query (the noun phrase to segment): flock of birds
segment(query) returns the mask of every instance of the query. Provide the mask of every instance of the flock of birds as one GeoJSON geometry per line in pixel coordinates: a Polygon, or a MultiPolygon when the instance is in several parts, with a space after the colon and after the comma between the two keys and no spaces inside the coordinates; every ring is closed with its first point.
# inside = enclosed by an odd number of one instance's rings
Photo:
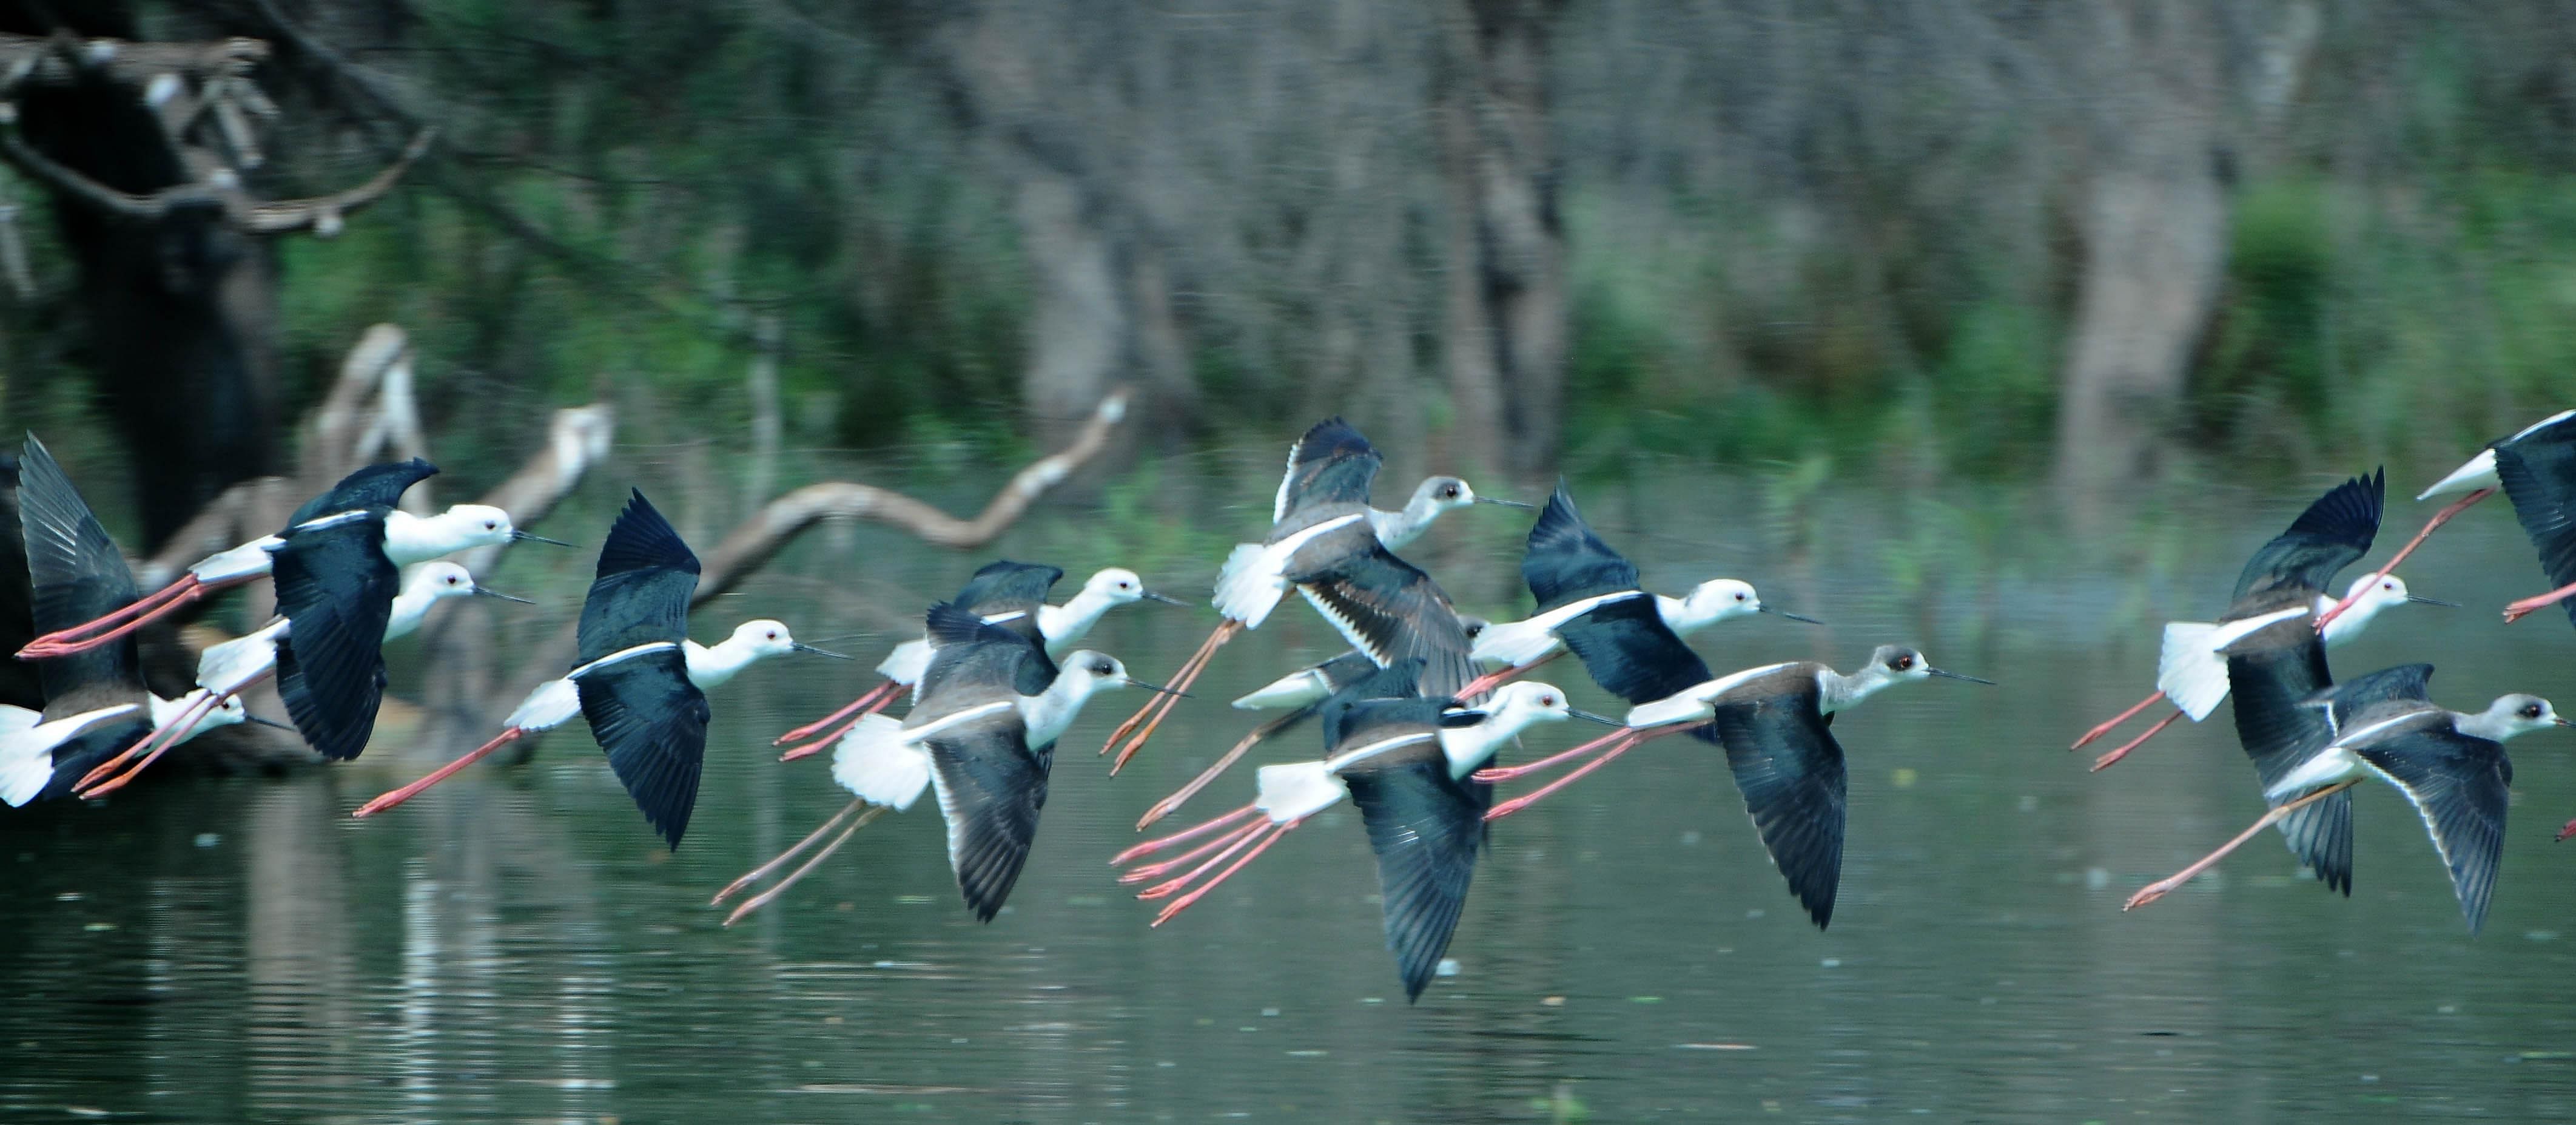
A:
{"type": "MultiPolygon", "coordinates": [[[[882,681],[836,712],[778,737],[788,762],[830,750],[830,776],[854,798],[810,835],[715,895],[717,905],[775,878],[726,917],[727,925],[777,898],[871,821],[935,793],[960,894],[979,921],[1001,911],[1033,845],[1057,745],[1095,693],[1135,686],[1155,695],[1102,745],[1113,775],[1144,746],[1225,643],[1260,627],[1294,590],[1354,647],[1233,701],[1236,709],[1280,711],[1139,820],[1139,832],[1170,815],[1259,745],[1312,718],[1322,730],[1322,757],[1260,766],[1250,803],[1123,851],[1110,862],[1168,922],[1315,815],[1347,801],[1358,811],[1377,862],[1387,943],[1409,998],[1418,996],[1445,955],[1490,826],[1651,740],[1683,732],[1721,749],[1770,857],[1818,928],[1831,922],[1840,878],[1848,774],[1832,718],[1888,686],[1937,677],[1985,684],[1890,643],[1850,673],[1802,660],[1715,674],[1682,638],[1714,623],[1760,613],[1813,622],[1766,605],[1747,582],[1713,578],[1677,598],[1642,589],[1637,569],[1593,532],[1561,481],[1534,521],[1521,569],[1536,606],[1525,620],[1489,623],[1460,615],[1432,578],[1396,554],[1447,511],[1480,504],[1529,509],[1445,476],[1426,479],[1400,511],[1368,504],[1381,456],[1353,426],[1331,418],[1292,445],[1267,536],[1232,549],[1214,589],[1222,622],[1164,686],[1134,679],[1116,658],[1073,646],[1113,607],[1166,598],[1128,569],[1102,569],[1061,606],[1047,602],[1061,569],[1003,560],[983,567],[874,669],[882,681]],[[1597,686],[1631,705],[1619,718],[1574,709],[1564,691],[1524,675],[1570,652],[1597,686]],[[1570,749],[1510,767],[1496,755],[1539,727],[1571,718],[1614,728],[1570,749]],[[1577,763],[1553,781],[1498,803],[1493,787],[1577,763]]],[[[207,558],[165,589],[141,597],[123,556],[50,454],[30,435],[16,467],[37,637],[17,655],[40,663],[44,710],[0,708],[0,801],[100,796],[126,785],[171,748],[209,729],[250,720],[239,692],[273,676],[295,731],[325,759],[354,759],[368,743],[386,680],[382,643],[414,630],[439,599],[497,595],[443,555],[533,537],[497,508],[465,504],[422,518],[395,506],[405,489],[438,471],[421,460],[363,468],[304,505],[278,533],[207,558]],[[175,700],[153,696],[141,677],[134,632],[211,593],[264,576],[276,586],[276,619],[202,654],[194,688],[175,700]]],[[[2391,571],[2434,529],[2486,494],[2507,492],[2559,590],[2509,606],[2508,620],[2576,593],[2576,410],[2501,440],[2424,495],[2467,491],[2389,562],[2334,597],[2333,578],[2368,552],[2384,508],[2384,474],[2345,481],[2254,555],[2217,622],[2168,624],[2155,695],[2079,739],[2079,748],[2164,699],[2177,711],[2096,763],[2107,767],[2179,718],[2204,719],[2227,696],[2272,810],[2216,853],[2128,900],[2150,903],[2273,824],[2323,883],[2350,894],[2350,788],[2371,776],[2392,782],[2421,812],[2475,931],[2492,890],[2511,772],[2502,741],[2564,720],[2542,698],[2509,694],[2474,715],[2444,710],[2427,697],[2428,665],[2404,665],[2335,684],[2324,654],[2412,596],[2391,571]]],[[[648,823],[676,850],[695,804],[714,689],[761,659],[797,652],[848,659],[797,641],[781,621],[751,620],[711,647],[686,636],[699,562],[669,523],[638,490],[610,526],[578,624],[575,666],[530,693],[495,738],[425,777],[364,803],[354,816],[383,814],[509,742],[583,719],[648,823]]]]}

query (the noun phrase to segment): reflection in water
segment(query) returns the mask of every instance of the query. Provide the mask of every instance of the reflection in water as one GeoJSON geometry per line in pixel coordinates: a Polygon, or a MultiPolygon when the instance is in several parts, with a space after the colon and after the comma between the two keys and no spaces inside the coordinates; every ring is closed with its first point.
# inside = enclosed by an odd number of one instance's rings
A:
{"type": "MultiPolygon", "coordinates": [[[[2362,791],[2356,896],[2344,902],[2299,879],[2280,846],[2255,846],[2152,911],[2121,915],[2120,899],[2222,839],[2262,804],[2224,718],[2174,730],[2098,777],[2064,743],[2151,680],[2153,617],[2205,615],[2244,546],[2278,529],[2269,509],[2138,596],[2125,578],[2071,579],[2002,558],[1909,585],[1880,557],[1818,544],[1765,594],[1834,622],[1827,630],[1755,620],[1713,628],[1697,645],[1719,667],[1812,657],[1846,664],[1880,641],[1907,640],[2003,684],[1992,698],[1918,692],[1845,716],[1835,730],[1852,754],[1851,823],[1841,904],[1830,933],[1810,928],[1760,850],[1721,762],[1697,742],[1659,742],[1497,830],[1452,951],[1461,968],[1407,1007],[1381,943],[1374,871],[1356,817],[1334,811],[1160,932],[1104,867],[1144,806],[1193,774],[1254,721],[1218,701],[1338,647],[1311,613],[1288,613],[1222,658],[1156,750],[1113,782],[1090,753],[1116,715],[1087,717],[1066,740],[1039,846],[1007,911],[989,927],[965,918],[933,816],[886,817],[773,908],[726,932],[706,896],[843,803],[818,763],[774,764],[766,738],[849,694],[847,669],[767,666],[721,691],[698,823],[680,854],[664,853],[577,728],[547,737],[523,769],[473,771],[392,815],[351,823],[345,810],[446,745],[283,779],[163,782],[97,807],[46,805],[1,820],[0,1118],[60,1120],[68,1106],[148,1120],[807,1121],[914,1113],[936,1120],[1412,1121],[1685,1118],[1777,1110],[1789,1120],[2280,1120],[2565,1119],[2576,1115],[2573,852],[2547,840],[2576,804],[2575,746],[2525,739],[2506,860],[2487,937],[2466,938],[2439,864],[2396,794],[2362,791]]],[[[2485,610],[2527,585],[2527,551],[2508,522],[2469,523],[2410,580],[2475,607],[2392,622],[2335,658],[2345,672],[2429,658],[2452,702],[2519,687],[2566,696],[2567,634],[2540,620],[2501,630],[2485,610]]],[[[1426,558],[1470,610],[1511,611],[1508,527],[1435,531],[1426,558]]],[[[1765,571],[1740,545],[1622,533],[1656,586],[1765,571]]],[[[1090,642],[1143,668],[1174,663],[1206,614],[1112,616],[1090,642]]],[[[789,569],[744,594],[744,609],[809,605],[816,635],[874,622],[811,603],[818,581],[789,569]]],[[[897,561],[918,590],[945,590],[972,561],[914,553],[897,561]]],[[[1070,541],[1070,523],[1004,552],[1093,565],[1070,541]]],[[[1212,809],[1240,800],[1249,772],[1201,799],[1212,809]]],[[[1571,744],[1546,732],[1520,756],[1571,744]]],[[[1310,730],[1274,755],[1311,754],[1310,730]]]]}

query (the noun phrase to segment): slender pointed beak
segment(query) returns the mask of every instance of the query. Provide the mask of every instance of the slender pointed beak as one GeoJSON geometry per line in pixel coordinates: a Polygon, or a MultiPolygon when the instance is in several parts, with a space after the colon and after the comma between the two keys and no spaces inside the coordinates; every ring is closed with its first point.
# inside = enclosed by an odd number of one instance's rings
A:
{"type": "Polygon", "coordinates": [[[296,733],[297,728],[290,724],[266,718],[253,713],[245,713],[245,721],[251,723],[296,733]]]}
{"type": "Polygon", "coordinates": [[[1189,692],[1178,691],[1168,687],[1139,680],[1129,677],[1124,682],[1128,685],[1145,689],[1151,692],[1182,698],[1192,698],[1189,692]]]}
{"type": "Polygon", "coordinates": [[[1953,679],[1991,686],[1995,686],[1995,682],[1989,680],[1936,668],[1927,667],[1924,671],[1929,676],[1953,679]]]}
{"type": "Polygon", "coordinates": [[[1804,623],[1823,625],[1827,623],[1814,618],[1792,612],[1776,609],[1766,604],[1757,605],[1757,611],[1804,623]]]}
{"type": "Polygon", "coordinates": [[[502,593],[483,587],[478,584],[470,588],[468,593],[474,596],[492,598],[520,604],[531,605],[538,604],[532,600],[502,593]]]}
{"type": "Polygon", "coordinates": [[[1572,717],[1612,727],[1621,727],[1625,725],[1623,721],[1579,709],[1569,707],[1567,713],[1572,717]]]}
{"type": "Polygon", "coordinates": [[[2576,727],[2576,721],[2565,717],[2553,717],[2554,724],[2561,727],[2576,727]]]}
{"type": "Polygon", "coordinates": [[[2409,594],[2405,600],[2410,603],[2439,606],[2449,608],[2461,608],[2461,603],[2418,596],[2409,594]]]}
{"type": "Polygon", "coordinates": [[[1189,603],[1157,592],[1145,591],[1139,595],[1144,600],[1187,608],[1189,603]]]}
{"type": "Polygon", "coordinates": [[[530,541],[570,548],[575,546],[574,544],[537,535],[520,530],[514,529],[510,537],[511,541],[530,541]]]}
{"type": "Polygon", "coordinates": [[[792,651],[803,652],[835,659],[849,660],[854,658],[845,654],[827,650],[804,643],[791,641],[789,646],[792,651]]]}
{"type": "Polygon", "coordinates": [[[1537,506],[1529,503],[1487,496],[1479,495],[1474,498],[1474,503],[1491,505],[1524,510],[1535,510],[1537,506]]]}

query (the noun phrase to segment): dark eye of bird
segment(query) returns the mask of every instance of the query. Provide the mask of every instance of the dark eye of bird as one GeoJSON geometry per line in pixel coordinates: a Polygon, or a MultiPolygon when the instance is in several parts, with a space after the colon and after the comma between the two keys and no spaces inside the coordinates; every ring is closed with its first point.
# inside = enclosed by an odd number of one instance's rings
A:
{"type": "Polygon", "coordinates": [[[2536,705],[2525,705],[2521,710],[2522,716],[2526,718],[2538,718],[2542,710],[2536,705]]]}

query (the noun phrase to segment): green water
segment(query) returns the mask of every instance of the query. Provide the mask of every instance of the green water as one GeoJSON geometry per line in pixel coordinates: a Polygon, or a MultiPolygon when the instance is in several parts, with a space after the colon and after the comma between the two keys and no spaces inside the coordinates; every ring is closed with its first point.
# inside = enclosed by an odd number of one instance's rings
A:
{"type": "MultiPolygon", "coordinates": [[[[929,807],[879,821],[773,908],[728,931],[708,896],[845,804],[821,760],[777,765],[767,739],[855,694],[859,670],[812,660],[764,665],[717,692],[705,787],[683,849],[664,853],[576,726],[546,738],[528,767],[477,770],[390,815],[354,823],[355,804],[463,746],[381,747],[358,764],[273,778],[167,779],[94,807],[57,803],[0,818],[0,1119],[391,1121],[1381,1121],[1726,1119],[2071,1122],[2576,1118],[2576,847],[2549,838],[2576,809],[2576,738],[2539,733],[2515,744],[2518,789],[2492,918],[2473,940],[2415,815],[2385,786],[2358,800],[2357,894],[2346,901],[2301,878],[2285,849],[2261,841],[2164,903],[2123,915],[2121,899],[2223,839],[2262,808],[2226,720],[2179,728],[2101,776],[2065,742],[2149,689],[2155,618],[2215,612],[2238,562],[2300,504],[2269,498],[2182,544],[2142,601],[2133,576],[2009,561],[1945,581],[1892,581],[1886,551],[1859,535],[1771,575],[1731,529],[1685,525],[1644,537],[1615,505],[1599,521],[1663,589],[1730,572],[1830,628],[1757,618],[1702,633],[1696,645],[1720,669],[1812,656],[1847,665],[1882,640],[1919,642],[1939,665],[2002,681],[1995,689],[1935,680],[1879,696],[1835,725],[1851,756],[1850,836],[1833,930],[1815,931],[1764,858],[1721,762],[1691,741],[1657,742],[1495,831],[1451,952],[1459,967],[1408,1006],[1380,941],[1375,876],[1355,817],[1329,813],[1159,931],[1104,866],[1141,812],[1256,721],[1221,702],[1339,644],[1300,606],[1233,647],[1133,768],[1113,780],[1090,752],[1139,698],[1104,695],[1064,740],[1038,845],[1006,912],[986,926],[964,914],[929,807]]],[[[2492,608],[2544,584],[2500,505],[2462,519],[2408,572],[2418,591],[2472,607],[2394,611],[2334,662],[2342,673],[2429,659],[2451,706],[2527,689],[2576,703],[2564,617],[2497,626],[2492,608]]],[[[878,624],[833,591],[927,602],[976,560],[913,549],[855,584],[848,562],[818,543],[699,620],[703,639],[754,613],[775,613],[814,638],[878,624]]],[[[1510,530],[1445,525],[1412,552],[1477,611],[1511,610],[1510,530]]],[[[1208,612],[1136,607],[1113,614],[1091,640],[1149,678],[1167,673],[1214,620],[1208,612]]],[[[1098,538],[1076,521],[1033,525],[1004,550],[1098,538]]],[[[1185,811],[1218,812],[1246,799],[1248,768],[1185,811]]],[[[1214,557],[1156,576],[1179,593],[1204,584],[1214,557]]],[[[1535,733],[1523,755],[1571,745],[1579,726],[1535,733]]],[[[893,634],[835,643],[875,659],[893,634]]],[[[1126,559],[1056,557],[1076,574],[1126,559]]],[[[1304,731],[1269,759],[1314,755],[1304,731]]],[[[1576,705],[1612,706],[1586,683],[1576,705]]]]}

